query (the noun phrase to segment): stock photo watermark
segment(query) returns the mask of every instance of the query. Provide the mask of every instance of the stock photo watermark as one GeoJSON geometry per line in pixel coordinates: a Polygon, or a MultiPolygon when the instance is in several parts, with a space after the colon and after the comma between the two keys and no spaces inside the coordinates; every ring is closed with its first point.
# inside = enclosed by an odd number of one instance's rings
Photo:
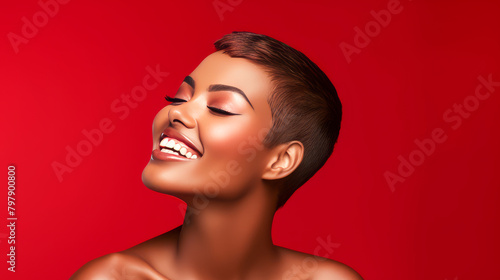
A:
{"type": "Polygon", "coordinates": [[[326,261],[333,254],[334,250],[340,247],[340,243],[333,243],[331,239],[331,235],[328,235],[325,240],[321,237],[317,237],[316,240],[318,244],[315,248],[313,256],[309,256],[303,259],[300,265],[295,264],[283,274],[282,280],[292,280],[309,279],[312,275],[318,268],[320,263],[326,261]],[[325,254],[321,254],[322,251],[325,254]]]}
{"type": "MultiPolygon", "coordinates": [[[[338,45],[348,64],[352,62],[352,56],[360,54],[362,50],[369,46],[373,39],[379,36],[384,28],[388,27],[392,20],[393,16],[400,14],[403,10],[403,4],[398,0],[389,0],[386,5],[386,8],[378,11],[372,10],[370,12],[372,19],[364,24],[362,28],[358,26],[353,27],[354,35],[351,43],[343,41],[338,45]]],[[[407,0],[411,2],[413,0],[407,0]]]]}
{"type": "MultiPolygon", "coordinates": [[[[192,201],[193,207],[189,207],[191,211],[186,211],[186,205],[183,204],[179,205],[179,210],[181,214],[186,213],[185,219],[185,223],[190,223],[191,215],[198,215],[201,211],[207,207],[210,201],[209,199],[217,196],[221,190],[229,186],[232,176],[238,176],[243,170],[238,161],[234,160],[231,160],[226,163],[225,169],[216,172],[212,170],[208,173],[212,181],[204,185],[203,193],[196,191],[192,201]]],[[[249,137],[238,145],[237,150],[241,155],[246,155],[246,161],[249,162],[254,161],[257,151],[261,151],[265,148],[262,143],[270,129],[270,127],[261,129],[256,135],[249,137]]]]}
{"type": "Polygon", "coordinates": [[[28,44],[29,40],[34,38],[38,34],[40,30],[47,25],[50,19],[55,17],[59,13],[61,6],[66,4],[70,2],[70,0],[42,0],[38,1],[40,9],[37,11],[30,17],[23,16],[21,19],[22,25],[20,33],[8,32],[7,37],[15,53],[19,53],[19,48],[21,44],[28,44]]]}
{"type": "Polygon", "coordinates": [[[7,239],[7,259],[8,267],[7,269],[11,272],[16,272],[16,232],[17,222],[16,189],[16,167],[13,165],[9,165],[7,169],[7,213],[6,226],[8,230],[8,234],[4,234],[7,239]]]}
{"type": "MultiPolygon", "coordinates": [[[[99,122],[97,127],[89,130],[85,129],[81,130],[82,138],[77,144],[65,146],[66,155],[63,161],[53,161],[51,166],[59,182],[63,182],[63,174],[70,173],[82,163],[84,158],[89,156],[103,141],[106,135],[112,133],[116,128],[116,121],[107,117],[103,117],[99,122]]],[[[147,66],[145,69],[147,73],[143,78],[141,84],[132,88],[130,94],[123,94],[111,102],[110,106],[110,110],[119,120],[123,121],[129,117],[132,110],[138,107],[139,103],[145,100],[149,92],[157,88],[170,73],[161,71],[159,63],[155,67],[147,66]]]]}
{"type": "MultiPolygon", "coordinates": [[[[399,155],[397,159],[399,163],[396,171],[385,171],[384,177],[391,191],[395,192],[397,183],[402,183],[416,171],[416,168],[422,165],[428,157],[432,156],[436,151],[438,146],[444,143],[449,137],[445,130],[441,127],[435,127],[432,131],[429,137],[422,139],[414,139],[415,147],[407,156],[399,155]]],[[[475,89],[474,93],[468,95],[459,103],[455,103],[443,112],[442,116],[444,123],[453,130],[459,129],[465,120],[471,117],[473,113],[479,109],[482,102],[488,100],[500,85],[500,82],[493,81],[493,74],[490,74],[485,77],[481,75],[477,77],[478,83],[475,89]]]]}
{"type": "MultiPolygon", "coordinates": [[[[212,170],[208,173],[212,181],[205,184],[202,192],[195,190],[195,194],[192,200],[192,206],[188,208],[191,211],[186,211],[187,207],[185,204],[180,204],[178,208],[181,214],[186,214],[184,220],[185,224],[189,224],[193,215],[197,215],[210,204],[210,198],[215,198],[220,192],[223,189],[229,186],[231,179],[231,177],[239,175],[243,170],[240,163],[235,160],[231,160],[226,163],[225,169],[216,172],[212,170]]],[[[259,130],[255,135],[249,136],[237,146],[237,152],[241,155],[246,156],[245,160],[248,162],[252,162],[256,157],[258,151],[262,151],[265,147],[263,142],[273,125],[272,120],[269,125],[259,130]]],[[[293,117],[291,117],[283,121],[285,126],[293,117]]]]}
{"type": "Polygon", "coordinates": [[[221,22],[224,20],[224,14],[227,12],[233,12],[236,7],[240,5],[243,1],[244,0],[214,0],[212,3],[213,6],[221,22]]]}

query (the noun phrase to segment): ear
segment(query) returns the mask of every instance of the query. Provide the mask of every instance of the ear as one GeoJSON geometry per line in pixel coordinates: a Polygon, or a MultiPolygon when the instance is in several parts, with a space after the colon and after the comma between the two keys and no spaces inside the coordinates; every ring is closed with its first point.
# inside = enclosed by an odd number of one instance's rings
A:
{"type": "Polygon", "coordinates": [[[303,144],[298,141],[292,141],[287,143],[279,145],[272,149],[272,155],[266,167],[262,176],[262,179],[268,180],[272,180],[281,179],[291,174],[300,164],[303,158],[304,150],[303,144]]]}

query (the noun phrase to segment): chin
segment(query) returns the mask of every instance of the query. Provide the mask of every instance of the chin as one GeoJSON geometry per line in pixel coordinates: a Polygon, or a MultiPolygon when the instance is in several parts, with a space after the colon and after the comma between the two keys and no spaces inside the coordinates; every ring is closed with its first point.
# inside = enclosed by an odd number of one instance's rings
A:
{"type": "Polygon", "coordinates": [[[149,162],[144,169],[142,173],[142,181],[145,186],[150,189],[157,192],[173,196],[183,200],[185,200],[192,196],[196,192],[192,184],[187,183],[185,184],[180,184],[178,179],[170,175],[176,175],[174,174],[170,174],[163,169],[159,169],[159,167],[149,162]]]}
{"type": "Polygon", "coordinates": [[[169,194],[169,193],[168,187],[165,186],[171,185],[167,183],[169,182],[164,182],[164,177],[161,172],[157,172],[159,171],[157,166],[154,166],[150,163],[148,163],[143,170],[142,175],[142,181],[145,186],[154,191],[162,193],[169,194]]]}

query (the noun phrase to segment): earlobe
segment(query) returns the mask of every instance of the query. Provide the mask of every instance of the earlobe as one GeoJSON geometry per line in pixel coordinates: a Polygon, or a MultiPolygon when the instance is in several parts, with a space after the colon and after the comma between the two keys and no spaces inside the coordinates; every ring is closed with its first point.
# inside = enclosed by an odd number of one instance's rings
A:
{"type": "Polygon", "coordinates": [[[262,176],[262,179],[269,180],[274,180],[281,179],[291,174],[300,164],[303,158],[304,148],[302,143],[298,141],[292,141],[287,143],[279,145],[272,150],[273,155],[270,159],[266,168],[262,176]]]}

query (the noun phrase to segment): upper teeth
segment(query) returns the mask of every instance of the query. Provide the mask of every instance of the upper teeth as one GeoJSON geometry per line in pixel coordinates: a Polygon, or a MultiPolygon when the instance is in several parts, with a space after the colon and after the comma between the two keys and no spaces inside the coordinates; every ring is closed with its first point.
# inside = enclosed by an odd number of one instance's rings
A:
{"type": "MultiPolygon", "coordinates": [[[[170,140],[166,143],[166,147],[169,148],[173,148],[175,144],[175,141],[174,140],[170,140]]],[[[166,141],[164,141],[168,139],[164,139],[161,143],[167,142],[166,141]]]]}
{"type": "Polygon", "coordinates": [[[173,140],[168,138],[164,138],[160,143],[161,152],[169,153],[172,154],[179,155],[179,154],[187,158],[191,159],[195,159],[198,157],[189,151],[188,153],[188,149],[179,143],[177,143],[173,140]]]}

